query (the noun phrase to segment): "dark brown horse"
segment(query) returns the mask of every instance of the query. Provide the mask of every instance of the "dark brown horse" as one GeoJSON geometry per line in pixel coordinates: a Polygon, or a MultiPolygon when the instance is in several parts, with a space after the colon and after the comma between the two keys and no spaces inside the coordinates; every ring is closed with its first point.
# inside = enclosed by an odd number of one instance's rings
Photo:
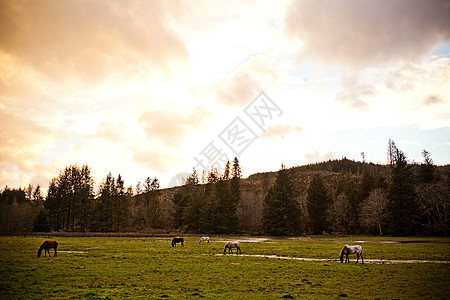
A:
{"type": "Polygon", "coordinates": [[[56,241],[45,241],[40,247],[37,254],[37,257],[40,257],[41,255],[42,250],[45,250],[45,257],[48,251],[49,257],[51,257],[50,253],[50,249],[53,248],[55,253],[54,257],[55,256],[57,256],[57,252],[58,242],[56,241]]]}
{"type": "Polygon", "coordinates": [[[177,242],[178,243],[181,243],[181,246],[184,247],[184,238],[174,238],[172,241],[172,247],[176,247],[177,242]]]}

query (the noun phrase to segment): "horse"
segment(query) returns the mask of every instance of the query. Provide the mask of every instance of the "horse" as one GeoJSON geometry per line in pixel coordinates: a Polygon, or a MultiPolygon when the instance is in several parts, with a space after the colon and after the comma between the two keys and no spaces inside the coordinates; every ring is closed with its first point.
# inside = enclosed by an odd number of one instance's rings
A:
{"type": "Polygon", "coordinates": [[[48,251],[49,257],[51,257],[50,253],[50,249],[53,248],[55,253],[55,257],[57,256],[57,252],[58,242],[56,241],[45,241],[40,247],[37,254],[37,257],[40,257],[41,255],[42,250],[44,250],[45,255],[45,257],[48,251]]]}
{"type": "Polygon", "coordinates": [[[348,263],[349,261],[348,255],[357,253],[355,254],[357,255],[357,259],[356,263],[358,263],[359,259],[360,255],[361,256],[362,262],[363,264],[364,262],[362,253],[363,249],[362,247],[358,245],[352,246],[345,245],[342,250],[340,256],[340,258],[341,264],[344,260],[344,255],[346,256],[345,263],[348,263]]]}
{"type": "Polygon", "coordinates": [[[178,243],[181,243],[181,246],[184,247],[184,238],[174,238],[172,241],[172,247],[176,247],[177,242],[178,243]]]}
{"type": "Polygon", "coordinates": [[[199,242],[199,246],[200,244],[204,244],[205,241],[207,241],[207,243],[210,243],[210,238],[205,236],[203,237],[201,237],[199,242]]]}
{"type": "Polygon", "coordinates": [[[240,244],[239,242],[228,242],[225,246],[223,250],[224,256],[226,252],[227,247],[228,248],[230,254],[231,251],[232,254],[232,248],[237,248],[236,253],[236,254],[241,253],[241,249],[240,244]]]}

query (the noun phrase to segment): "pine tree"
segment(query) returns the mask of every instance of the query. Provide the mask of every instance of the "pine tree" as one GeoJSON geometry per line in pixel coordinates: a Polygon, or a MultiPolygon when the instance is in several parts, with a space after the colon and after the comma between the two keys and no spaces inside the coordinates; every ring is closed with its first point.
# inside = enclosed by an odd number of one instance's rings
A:
{"type": "Polygon", "coordinates": [[[226,180],[230,179],[231,173],[230,175],[231,170],[230,170],[231,168],[230,163],[228,160],[227,163],[226,162],[224,173],[222,177],[225,181],[226,180]]]}
{"type": "Polygon", "coordinates": [[[318,173],[313,176],[309,186],[307,190],[307,203],[309,219],[309,227],[310,231],[314,234],[320,234],[325,231],[328,231],[329,228],[327,220],[327,211],[330,206],[332,202],[331,198],[328,194],[324,181],[321,175],[318,173]]]}
{"type": "Polygon", "coordinates": [[[52,226],[54,230],[67,229],[74,231],[80,229],[84,232],[90,220],[92,205],[94,194],[93,189],[94,183],[90,173],[90,169],[87,165],[83,165],[80,169],[77,165],[71,165],[60,172],[59,176],[53,178],[50,183],[47,197],[44,205],[48,211],[50,216],[52,226]]]}
{"type": "Polygon", "coordinates": [[[187,231],[196,232],[200,232],[204,228],[203,221],[202,223],[203,217],[204,205],[202,192],[201,188],[198,184],[199,182],[197,173],[194,168],[192,173],[188,176],[188,179],[185,184],[182,188],[183,195],[187,195],[185,200],[186,206],[182,219],[187,231]]]}
{"type": "Polygon", "coordinates": [[[51,229],[51,227],[47,217],[47,215],[44,209],[41,209],[35,219],[33,223],[33,231],[36,232],[49,232],[51,229]]]}
{"type": "MultiPolygon", "coordinates": [[[[336,190],[335,202],[336,201],[340,202],[331,206],[336,208],[339,207],[345,207],[346,212],[339,213],[335,216],[341,215],[341,220],[338,222],[343,225],[346,224],[345,228],[341,227],[340,228],[343,232],[348,233],[357,233],[360,227],[359,222],[359,212],[361,200],[358,196],[358,191],[356,182],[354,176],[350,173],[344,172],[340,174],[336,190]],[[343,194],[343,198],[338,199],[343,194]],[[345,218],[346,220],[342,219],[345,218]]],[[[329,212],[333,215],[333,210],[329,212]]],[[[338,220],[334,217],[335,221],[338,220]]]]}
{"type": "Polygon", "coordinates": [[[238,158],[236,156],[233,161],[232,173],[232,177],[235,178],[241,178],[242,176],[242,171],[240,167],[238,158]]]}
{"type": "Polygon", "coordinates": [[[391,167],[391,182],[389,186],[387,208],[390,215],[389,222],[391,233],[395,235],[408,235],[414,233],[415,226],[414,221],[416,214],[415,194],[414,187],[413,174],[410,167],[407,163],[406,157],[403,152],[398,149],[394,146],[391,167]]]}
{"type": "Polygon", "coordinates": [[[301,225],[300,220],[301,212],[296,200],[292,180],[283,164],[278,173],[274,185],[269,190],[268,194],[264,200],[263,213],[263,224],[265,232],[272,235],[294,235],[301,232],[301,225]]]}
{"type": "Polygon", "coordinates": [[[419,167],[418,178],[420,183],[431,183],[436,180],[435,179],[435,174],[434,176],[436,166],[434,165],[429,152],[423,149],[422,153],[423,159],[424,157],[424,162],[419,167]]]}

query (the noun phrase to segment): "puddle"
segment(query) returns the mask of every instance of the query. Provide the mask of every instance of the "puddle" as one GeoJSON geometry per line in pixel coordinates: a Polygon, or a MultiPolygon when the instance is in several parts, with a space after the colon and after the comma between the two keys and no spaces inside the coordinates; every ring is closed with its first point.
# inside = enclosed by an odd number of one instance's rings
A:
{"type": "Polygon", "coordinates": [[[356,241],[353,243],[371,243],[386,244],[391,244],[402,243],[399,241],[356,241]]]}
{"type": "MultiPolygon", "coordinates": [[[[243,243],[261,243],[270,242],[273,240],[270,238],[246,238],[248,239],[243,239],[235,240],[243,243]]],[[[232,241],[230,240],[214,240],[214,242],[221,242],[226,243],[232,241]]],[[[213,240],[210,241],[213,242],[213,240]]]]}
{"type": "MultiPolygon", "coordinates": [[[[265,258],[285,260],[297,260],[301,261],[320,262],[340,262],[340,259],[328,259],[312,258],[290,257],[274,255],[259,255],[237,254],[226,254],[226,256],[245,257],[250,257],[265,258]]],[[[433,263],[450,264],[450,261],[446,261],[424,260],[386,260],[368,259],[364,259],[364,263],[379,264],[398,264],[398,263],[402,264],[423,263],[433,263]]],[[[224,254],[215,254],[218,256],[224,256],[224,254]]],[[[354,261],[350,261],[350,263],[355,263],[356,261],[355,259],[354,261]]]]}

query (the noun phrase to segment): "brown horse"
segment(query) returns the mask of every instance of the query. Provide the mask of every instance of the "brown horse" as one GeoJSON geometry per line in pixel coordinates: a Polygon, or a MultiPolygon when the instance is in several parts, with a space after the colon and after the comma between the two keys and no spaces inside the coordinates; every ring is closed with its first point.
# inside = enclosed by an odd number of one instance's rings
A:
{"type": "Polygon", "coordinates": [[[55,253],[55,257],[57,256],[57,252],[58,242],[56,241],[45,241],[40,247],[37,254],[37,257],[40,257],[41,255],[42,250],[45,250],[45,257],[48,251],[49,257],[51,257],[50,253],[50,249],[53,248],[55,253]]]}
{"type": "Polygon", "coordinates": [[[344,262],[344,255],[346,256],[345,261],[347,264],[349,261],[348,255],[352,254],[356,254],[357,255],[357,259],[356,263],[358,263],[359,259],[360,256],[362,260],[362,263],[364,263],[362,252],[363,251],[362,247],[358,245],[352,246],[345,245],[342,250],[340,255],[340,259],[341,263],[344,262]]]}

